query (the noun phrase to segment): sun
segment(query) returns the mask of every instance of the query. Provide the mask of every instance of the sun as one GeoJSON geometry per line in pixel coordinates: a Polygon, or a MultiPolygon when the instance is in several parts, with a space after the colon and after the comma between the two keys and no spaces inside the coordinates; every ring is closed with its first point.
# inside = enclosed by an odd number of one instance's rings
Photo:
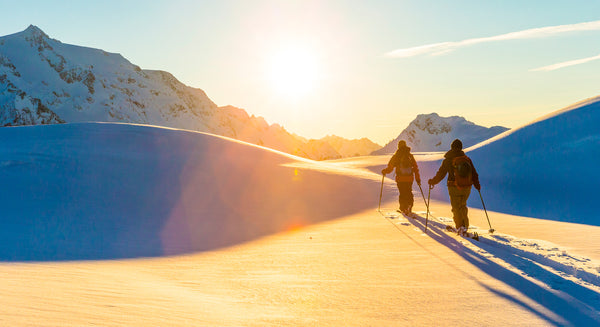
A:
{"type": "Polygon", "coordinates": [[[281,96],[297,99],[307,95],[316,89],[319,78],[319,67],[317,58],[314,52],[300,47],[287,47],[274,53],[269,61],[268,79],[271,86],[276,93],[281,96]]]}

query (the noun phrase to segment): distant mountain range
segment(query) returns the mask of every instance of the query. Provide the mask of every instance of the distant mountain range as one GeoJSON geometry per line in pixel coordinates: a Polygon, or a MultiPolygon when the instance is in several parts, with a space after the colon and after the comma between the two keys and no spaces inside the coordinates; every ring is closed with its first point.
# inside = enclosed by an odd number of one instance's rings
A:
{"type": "Polygon", "coordinates": [[[0,126],[50,124],[93,121],[106,122],[122,122],[155,125],[206,132],[230,137],[312,159],[334,159],[348,156],[368,154],[381,147],[367,139],[349,140],[333,136],[317,140],[309,140],[288,132],[278,124],[268,124],[264,118],[249,115],[245,110],[231,106],[219,107],[200,89],[184,85],[168,72],[142,69],[131,63],[119,54],[109,53],[102,50],[66,44],[48,37],[40,28],[30,25],[25,31],[0,38],[0,126]]]}
{"type": "Polygon", "coordinates": [[[403,140],[410,146],[412,151],[424,152],[437,151],[445,151],[450,149],[450,145],[454,139],[460,139],[463,143],[463,147],[466,148],[486,140],[508,130],[508,128],[497,126],[489,128],[477,125],[460,116],[445,117],[441,117],[436,113],[418,115],[399,135],[397,138],[387,143],[384,147],[373,152],[373,154],[389,154],[396,151],[398,141],[403,140]]]}

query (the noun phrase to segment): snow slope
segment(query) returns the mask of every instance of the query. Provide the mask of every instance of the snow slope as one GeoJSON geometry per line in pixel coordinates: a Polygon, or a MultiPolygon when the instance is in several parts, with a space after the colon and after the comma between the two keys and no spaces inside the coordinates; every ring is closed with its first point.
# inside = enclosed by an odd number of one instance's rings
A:
{"type": "MultiPolygon", "coordinates": [[[[472,159],[480,175],[483,197],[488,209],[525,216],[595,225],[600,225],[600,215],[592,204],[596,202],[600,171],[595,159],[600,157],[600,96],[570,106],[519,128],[508,131],[488,141],[469,149],[468,154],[472,159]]],[[[426,177],[431,178],[439,166],[440,161],[421,164],[426,177]]],[[[448,199],[444,180],[433,192],[434,197],[440,199],[448,199]]],[[[468,205],[481,208],[481,201],[477,193],[472,193],[468,205]]]]}
{"type": "MultiPolygon", "coordinates": [[[[600,324],[600,260],[574,254],[584,248],[573,249],[544,240],[516,237],[507,233],[520,230],[526,234],[536,234],[536,229],[552,233],[551,228],[564,228],[565,232],[555,232],[552,238],[564,244],[569,237],[578,237],[591,234],[590,239],[594,239],[600,231],[597,227],[580,226],[575,233],[569,232],[573,224],[560,223],[554,226],[538,222],[528,222],[529,230],[520,228],[513,223],[520,221],[490,211],[492,218],[508,218],[513,221],[504,222],[503,232],[488,233],[486,219],[483,212],[471,209],[470,217],[479,227],[471,225],[471,232],[479,232],[479,241],[459,237],[444,230],[447,224],[453,224],[450,205],[433,201],[430,208],[435,211],[427,216],[427,235],[456,252],[460,256],[486,273],[517,289],[525,295],[526,300],[522,302],[500,290],[491,290],[497,295],[509,298],[527,308],[533,313],[546,320],[545,323],[526,322],[519,317],[506,312],[504,307],[497,313],[495,319],[484,318],[480,320],[466,318],[464,323],[449,323],[453,325],[478,324],[491,326],[520,325],[590,326],[600,324]],[[449,216],[439,216],[436,211],[446,212],[449,216]],[[531,299],[533,303],[527,304],[531,299]]],[[[419,211],[416,219],[407,219],[392,210],[383,208],[382,215],[387,219],[401,232],[414,227],[419,231],[425,231],[426,211],[419,211]]],[[[466,308],[466,313],[484,317],[495,309],[489,308],[476,313],[466,308]]],[[[464,287],[466,281],[462,279],[456,282],[460,287],[464,287]]],[[[596,250],[593,254],[597,259],[600,253],[596,250]]],[[[417,205],[424,209],[424,205],[417,205]]]]}
{"type": "MultiPolygon", "coordinates": [[[[137,125],[81,123],[24,127],[9,127],[0,129],[0,167],[4,186],[0,191],[0,206],[3,212],[0,233],[0,260],[52,260],[105,259],[176,254],[222,247],[291,228],[338,217],[372,205],[372,190],[363,187],[364,182],[356,177],[315,170],[318,165],[311,162],[305,169],[284,166],[302,159],[267,149],[207,134],[137,125]]],[[[377,189],[376,176],[371,188],[377,189]]]]}
{"type": "Polygon", "coordinates": [[[465,147],[469,147],[499,134],[507,130],[505,127],[497,126],[488,128],[474,124],[462,117],[457,116],[447,117],[441,117],[436,113],[429,114],[420,114],[399,134],[397,138],[391,141],[382,148],[373,152],[374,155],[391,154],[396,151],[398,141],[402,140],[406,141],[408,146],[411,147],[412,151],[421,152],[444,151],[450,148],[451,142],[455,139],[461,139],[465,147]]]}
{"type": "MultiPolygon", "coordinates": [[[[371,209],[339,219],[313,225],[291,232],[280,233],[226,248],[174,257],[123,260],[0,264],[0,284],[6,296],[0,298],[0,318],[5,325],[64,326],[99,325],[124,326],[138,325],[153,326],[414,326],[597,326],[597,292],[561,272],[546,272],[534,263],[503,249],[490,248],[485,243],[473,243],[433,230],[431,224],[427,235],[423,235],[421,220],[385,219],[371,209]]],[[[436,210],[444,208],[435,203],[436,210]]]]}
{"type": "Polygon", "coordinates": [[[389,179],[384,185],[382,213],[376,211],[382,176],[365,170],[374,163],[314,162],[238,141],[202,133],[138,125],[81,123],[0,128],[0,177],[3,182],[0,197],[0,260],[0,286],[7,295],[0,297],[0,323],[8,325],[63,326],[98,325],[313,326],[405,326],[410,325],[587,326],[600,324],[600,248],[588,249],[577,235],[600,238],[600,227],[554,222],[550,226],[541,221],[490,213],[498,232],[487,236],[485,216],[478,210],[471,210],[473,229],[482,233],[480,242],[470,241],[442,231],[450,213],[448,205],[434,200],[426,234],[423,202],[416,196],[417,219],[401,218],[395,211],[395,184],[389,179]],[[548,236],[548,241],[531,239],[529,235],[548,236]],[[526,220],[529,228],[519,227],[526,220]]]}

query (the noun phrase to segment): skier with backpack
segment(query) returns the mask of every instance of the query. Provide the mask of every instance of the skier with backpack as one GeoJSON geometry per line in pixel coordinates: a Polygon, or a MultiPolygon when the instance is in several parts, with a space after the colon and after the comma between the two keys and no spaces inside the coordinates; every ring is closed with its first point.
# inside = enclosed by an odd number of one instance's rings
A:
{"type": "Polygon", "coordinates": [[[431,188],[442,180],[448,173],[447,184],[453,215],[453,219],[459,234],[465,236],[469,227],[469,223],[467,203],[471,190],[472,185],[479,191],[481,188],[478,174],[470,158],[466,156],[462,149],[462,142],[456,138],[451,145],[451,149],[443,156],[445,157],[436,175],[427,182],[431,188]]]}
{"type": "Polygon", "coordinates": [[[396,174],[395,179],[399,192],[399,203],[400,207],[399,211],[406,215],[411,215],[414,199],[412,192],[412,186],[414,179],[418,183],[416,184],[421,185],[421,181],[418,167],[413,155],[409,152],[411,150],[403,139],[398,142],[398,149],[389,161],[387,167],[381,171],[384,176],[390,173],[396,168],[396,174]]]}

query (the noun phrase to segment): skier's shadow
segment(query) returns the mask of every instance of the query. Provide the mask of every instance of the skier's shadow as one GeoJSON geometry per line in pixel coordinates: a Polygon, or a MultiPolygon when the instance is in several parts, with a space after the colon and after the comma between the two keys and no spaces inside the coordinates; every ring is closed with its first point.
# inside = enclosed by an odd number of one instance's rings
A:
{"type": "MultiPolygon", "coordinates": [[[[445,225],[429,220],[427,224],[427,235],[447,247],[484,272],[514,288],[535,302],[557,315],[560,319],[552,317],[511,295],[477,281],[473,276],[468,276],[490,291],[525,308],[553,325],[573,325],[590,326],[600,324],[600,309],[599,294],[589,289],[564,278],[549,272],[527,259],[521,257],[517,255],[474,240],[466,239],[476,246],[501,259],[509,264],[522,270],[526,273],[550,284],[555,290],[545,288],[493,261],[462,244],[455,238],[445,233],[445,225]],[[564,294],[560,289],[567,289],[564,294]]],[[[414,219],[408,219],[411,224],[425,232],[426,218],[421,216],[414,219]]],[[[441,260],[461,271],[456,265],[437,256],[441,260]]]]}

